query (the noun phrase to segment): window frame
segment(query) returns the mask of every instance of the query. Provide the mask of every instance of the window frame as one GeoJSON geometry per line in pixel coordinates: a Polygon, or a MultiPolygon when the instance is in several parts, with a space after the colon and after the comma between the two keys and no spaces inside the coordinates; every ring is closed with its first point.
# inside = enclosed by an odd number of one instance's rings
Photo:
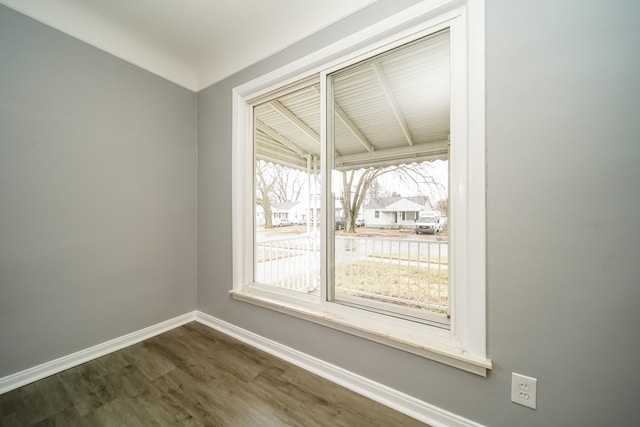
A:
{"type": "MultiPolygon", "coordinates": [[[[484,2],[480,1],[433,0],[423,2],[368,28],[277,70],[233,89],[233,178],[232,182],[233,236],[233,298],[285,313],[397,348],[484,376],[492,364],[486,354],[485,144],[484,29],[484,2]],[[446,330],[324,300],[298,296],[288,292],[272,291],[264,287],[249,285],[253,278],[255,237],[252,231],[255,219],[253,175],[252,104],[276,89],[303,84],[320,76],[322,151],[326,153],[327,105],[327,75],[375,53],[391,49],[411,38],[417,38],[446,27],[451,28],[452,61],[451,90],[452,119],[451,140],[464,142],[451,144],[450,163],[456,174],[452,182],[450,218],[455,227],[451,228],[450,253],[453,263],[451,273],[451,329],[446,330]]],[[[333,213],[329,179],[330,165],[327,155],[321,167],[324,221],[321,221],[321,295],[326,296],[330,265],[328,254],[332,253],[332,235],[333,213]]]]}

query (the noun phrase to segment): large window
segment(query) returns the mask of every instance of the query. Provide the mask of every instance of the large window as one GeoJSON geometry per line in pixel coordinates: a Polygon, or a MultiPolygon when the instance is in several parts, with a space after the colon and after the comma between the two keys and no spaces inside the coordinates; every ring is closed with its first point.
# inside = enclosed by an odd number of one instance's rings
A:
{"type": "Polygon", "coordinates": [[[451,3],[449,10],[435,14],[426,2],[324,52],[234,90],[234,298],[301,317],[484,375],[490,364],[485,355],[484,284],[484,134],[482,70],[475,70],[474,64],[483,65],[470,36],[480,21],[467,19],[480,13],[451,3]],[[423,16],[418,25],[415,16],[423,16]]]}

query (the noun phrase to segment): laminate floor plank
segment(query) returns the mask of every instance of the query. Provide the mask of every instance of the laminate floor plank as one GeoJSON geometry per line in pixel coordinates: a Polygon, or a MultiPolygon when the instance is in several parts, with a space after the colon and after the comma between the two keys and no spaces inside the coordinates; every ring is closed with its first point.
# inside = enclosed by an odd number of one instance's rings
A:
{"type": "Polygon", "coordinates": [[[342,409],[338,406],[331,407],[326,399],[306,392],[286,381],[280,376],[261,375],[252,381],[251,385],[256,392],[261,394],[262,398],[270,402],[272,406],[279,408],[279,418],[288,420],[293,425],[302,425],[311,427],[332,426],[345,426],[344,420],[340,417],[342,409]]]}
{"type": "Polygon", "coordinates": [[[116,392],[106,379],[90,364],[84,364],[77,367],[59,373],[58,377],[78,412],[82,416],[88,415],[91,411],[98,408],[116,397],[116,392]]]}
{"type": "Polygon", "coordinates": [[[0,426],[87,426],[264,427],[301,426],[305,427],[420,426],[424,424],[311,373],[196,322],[193,322],[142,342],[7,393],[0,395],[0,426]]]}
{"type": "Polygon", "coordinates": [[[86,367],[89,371],[85,374],[86,376],[95,375],[106,375],[112,373],[117,372],[124,367],[130,365],[130,362],[124,358],[124,352],[114,352],[90,361],[82,365],[86,367]]]}
{"type": "Polygon", "coordinates": [[[213,358],[209,353],[208,347],[198,346],[196,342],[187,338],[178,337],[171,339],[165,339],[165,337],[156,338],[151,339],[148,343],[148,348],[153,349],[172,361],[176,367],[178,367],[204,382],[208,382],[216,378],[220,371],[211,361],[213,358]]]}
{"type": "Polygon", "coordinates": [[[226,426],[224,420],[220,415],[220,407],[221,403],[213,399],[211,395],[213,391],[208,389],[206,384],[195,379],[180,368],[176,368],[167,374],[161,377],[155,381],[156,386],[177,405],[181,405],[189,414],[202,425],[219,426],[226,426]]]}
{"type": "Polygon", "coordinates": [[[343,407],[343,416],[348,419],[352,419],[354,424],[366,424],[373,425],[378,419],[389,419],[390,425],[402,425],[407,427],[416,426],[424,426],[424,424],[416,420],[407,417],[399,412],[391,411],[387,407],[341,387],[337,387],[329,381],[300,368],[296,366],[292,366],[281,375],[283,380],[294,385],[299,389],[307,393],[313,394],[328,401],[328,404],[332,406],[343,407]]]}
{"type": "Polygon", "coordinates": [[[121,351],[125,359],[126,359],[142,373],[147,379],[152,380],[172,370],[175,366],[172,362],[161,354],[151,349],[144,341],[126,348],[121,351]]]}
{"type": "Polygon", "coordinates": [[[163,396],[157,397],[149,393],[142,393],[135,398],[136,404],[141,405],[150,416],[162,426],[174,426],[178,427],[187,426],[198,426],[202,424],[196,422],[194,418],[180,405],[170,401],[169,397],[163,396]]]}
{"type": "Polygon", "coordinates": [[[119,397],[97,409],[94,413],[96,421],[102,426],[109,427],[128,427],[151,426],[160,426],[145,410],[136,405],[133,399],[125,397],[119,397]]]}
{"type": "Polygon", "coordinates": [[[210,329],[203,325],[197,324],[191,328],[195,333],[192,337],[197,337],[192,340],[191,344],[203,353],[208,355],[207,360],[207,364],[216,368],[224,372],[228,372],[246,381],[249,381],[261,373],[268,360],[270,362],[275,358],[271,357],[267,358],[266,353],[258,352],[249,346],[240,343],[236,340],[231,341],[221,333],[216,335],[209,333],[210,329]]]}
{"type": "Polygon", "coordinates": [[[110,384],[116,395],[130,397],[135,397],[143,393],[147,393],[152,395],[157,398],[161,396],[160,392],[151,381],[146,378],[142,373],[132,366],[127,366],[119,372],[110,374],[105,377],[107,382],[110,384]]]}
{"type": "Polygon", "coordinates": [[[55,414],[35,424],[35,426],[40,427],[50,426],[52,427],[81,426],[85,426],[89,427],[88,420],[84,419],[76,409],[74,406],[70,406],[55,414]]]}
{"type": "Polygon", "coordinates": [[[242,425],[255,426],[260,425],[260,420],[269,420],[270,425],[275,427],[292,425],[288,417],[281,417],[281,408],[273,405],[273,402],[258,393],[252,383],[247,383],[231,373],[225,373],[215,380],[210,385],[210,389],[215,390],[215,398],[223,401],[225,420],[231,425],[242,425]]]}
{"type": "Polygon", "coordinates": [[[26,425],[33,425],[55,414],[74,404],[62,385],[57,375],[55,375],[25,386],[17,390],[16,396],[12,399],[10,404],[14,406],[8,410],[15,413],[18,423],[26,425]]]}

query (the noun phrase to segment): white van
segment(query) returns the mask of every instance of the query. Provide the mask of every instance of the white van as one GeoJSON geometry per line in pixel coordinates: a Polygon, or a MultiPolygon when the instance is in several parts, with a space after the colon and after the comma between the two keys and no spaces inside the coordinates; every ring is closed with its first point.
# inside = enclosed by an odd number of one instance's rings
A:
{"type": "Polygon", "coordinates": [[[431,214],[421,215],[416,222],[416,226],[415,233],[418,234],[426,233],[429,234],[434,234],[441,230],[440,229],[439,217],[435,215],[431,214]]]}

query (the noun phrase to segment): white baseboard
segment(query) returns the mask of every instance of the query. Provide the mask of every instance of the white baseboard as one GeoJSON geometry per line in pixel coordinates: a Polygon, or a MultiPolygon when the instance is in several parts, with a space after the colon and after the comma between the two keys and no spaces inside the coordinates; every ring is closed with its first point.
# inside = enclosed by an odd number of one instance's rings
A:
{"type": "Polygon", "coordinates": [[[203,324],[304,369],[411,417],[435,427],[460,427],[465,426],[482,427],[482,425],[379,383],[319,359],[223,321],[207,314],[197,311],[195,320],[203,324]]]}
{"type": "Polygon", "coordinates": [[[379,383],[299,351],[198,311],[194,311],[126,335],[19,372],[0,378],[0,394],[4,393],[81,364],[145,340],[195,320],[201,323],[284,360],[411,417],[436,427],[460,427],[465,426],[482,427],[482,425],[379,383]]]}
{"type": "Polygon", "coordinates": [[[19,372],[0,378],[0,394],[7,392],[65,370],[137,343],[195,320],[196,318],[196,312],[194,311],[168,320],[97,345],[19,372]]]}

